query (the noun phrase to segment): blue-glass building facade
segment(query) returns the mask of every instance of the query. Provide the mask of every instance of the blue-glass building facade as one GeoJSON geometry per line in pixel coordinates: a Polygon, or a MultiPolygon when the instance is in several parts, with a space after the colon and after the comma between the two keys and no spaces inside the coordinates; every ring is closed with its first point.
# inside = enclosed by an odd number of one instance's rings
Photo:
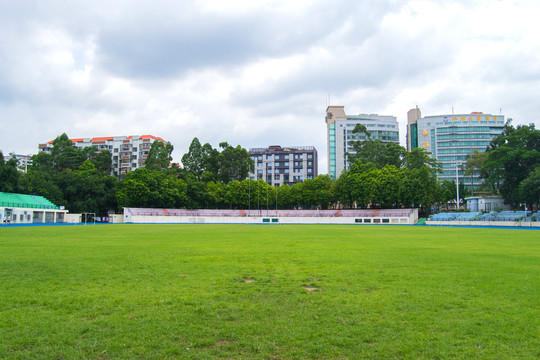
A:
{"type": "Polygon", "coordinates": [[[467,156],[475,151],[484,152],[493,138],[497,137],[502,132],[505,122],[505,115],[495,115],[478,112],[463,114],[442,115],[411,118],[411,111],[416,110],[420,116],[419,108],[410,110],[408,120],[408,139],[407,146],[409,151],[415,148],[419,147],[431,152],[431,156],[443,164],[443,171],[439,176],[440,180],[456,181],[456,171],[458,171],[459,181],[464,183],[468,187],[477,188],[481,183],[478,173],[465,176],[462,167],[467,162],[467,156]]]}

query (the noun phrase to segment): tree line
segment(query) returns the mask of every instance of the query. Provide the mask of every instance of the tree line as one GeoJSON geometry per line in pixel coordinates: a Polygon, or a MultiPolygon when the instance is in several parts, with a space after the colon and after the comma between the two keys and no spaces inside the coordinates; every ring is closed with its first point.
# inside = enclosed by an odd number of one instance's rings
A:
{"type": "MultiPolygon", "coordinates": [[[[255,180],[247,179],[254,163],[246,149],[222,141],[217,149],[194,138],[187,153],[182,157],[183,167],[171,163],[173,147],[170,143],[153,142],[144,167],[128,173],[121,179],[111,176],[111,154],[107,150],[99,152],[93,147],[79,149],[74,147],[66,134],[59,135],[53,142],[51,154],[39,153],[32,157],[32,164],[26,173],[18,172],[15,159],[5,160],[0,151],[0,191],[41,195],[74,213],[93,212],[102,216],[112,212],[119,212],[124,207],[170,208],[265,209],[389,208],[418,207],[425,216],[434,204],[446,204],[457,197],[455,182],[436,180],[442,166],[421,148],[408,152],[397,144],[373,140],[365,128],[357,126],[354,131],[364,135],[363,141],[352,142],[353,151],[347,155],[351,166],[334,181],[324,174],[293,185],[271,186],[261,179],[255,180]]],[[[466,174],[479,173],[484,182],[485,190],[502,196],[515,207],[524,202],[531,208],[538,207],[540,195],[540,131],[535,129],[534,125],[514,127],[508,122],[503,132],[493,140],[485,153],[472,153],[465,166],[466,174]]],[[[460,198],[467,196],[471,193],[460,184],[460,198]]]]}

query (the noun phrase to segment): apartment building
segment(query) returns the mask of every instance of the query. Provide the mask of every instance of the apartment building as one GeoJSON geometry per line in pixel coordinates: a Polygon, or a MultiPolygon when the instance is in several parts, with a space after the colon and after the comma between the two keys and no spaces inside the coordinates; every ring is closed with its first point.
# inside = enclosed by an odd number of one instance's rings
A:
{"type": "Polygon", "coordinates": [[[299,146],[283,147],[277,145],[266,148],[252,148],[248,150],[254,163],[254,170],[249,174],[250,178],[255,180],[262,179],[272,186],[279,186],[285,184],[291,185],[309,179],[315,178],[318,174],[318,159],[317,150],[312,146],[299,146]]]}
{"type": "Polygon", "coordinates": [[[5,160],[14,159],[17,161],[17,167],[19,171],[26,173],[28,168],[32,165],[31,154],[17,154],[14,152],[10,152],[6,158],[5,156],[5,160]]]}
{"type": "MultiPolygon", "coordinates": [[[[133,135],[131,136],[116,136],[88,138],[81,138],[71,139],[74,147],[78,148],[95,147],[98,152],[106,150],[110,151],[112,159],[112,164],[111,175],[119,177],[123,176],[128,172],[145,166],[145,161],[151,146],[154,141],[159,141],[166,143],[165,139],[151,135],[133,135]]],[[[52,153],[53,140],[43,144],[39,144],[39,152],[52,153]]]]}

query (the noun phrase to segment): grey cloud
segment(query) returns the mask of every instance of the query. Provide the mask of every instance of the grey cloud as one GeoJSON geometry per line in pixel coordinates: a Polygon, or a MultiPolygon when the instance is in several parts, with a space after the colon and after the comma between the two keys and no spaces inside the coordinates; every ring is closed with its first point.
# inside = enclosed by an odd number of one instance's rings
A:
{"type": "Polygon", "coordinates": [[[308,9],[306,14],[285,14],[269,11],[241,16],[226,16],[193,12],[175,19],[173,15],[167,15],[162,22],[149,20],[133,23],[133,19],[114,26],[107,25],[99,34],[99,56],[104,66],[113,73],[129,77],[163,77],[181,75],[187,71],[210,67],[224,68],[241,66],[256,59],[281,57],[302,52],[326,38],[347,21],[362,23],[362,33],[371,33],[376,31],[376,23],[387,7],[369,2],[350,3],[343,1],[337,1],[330,4],[321,5],[308,9]]]}

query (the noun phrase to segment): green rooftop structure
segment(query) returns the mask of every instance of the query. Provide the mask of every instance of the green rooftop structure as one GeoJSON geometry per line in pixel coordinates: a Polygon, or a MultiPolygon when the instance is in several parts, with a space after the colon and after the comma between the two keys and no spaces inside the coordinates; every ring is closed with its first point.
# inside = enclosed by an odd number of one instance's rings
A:
{"type": "Polygon", "coordinates": [[[63,223],[65,218],[67,211],[51,202],[43,196],[0,192],[0,214],[3,224],[28,223],[63,223]]]}

